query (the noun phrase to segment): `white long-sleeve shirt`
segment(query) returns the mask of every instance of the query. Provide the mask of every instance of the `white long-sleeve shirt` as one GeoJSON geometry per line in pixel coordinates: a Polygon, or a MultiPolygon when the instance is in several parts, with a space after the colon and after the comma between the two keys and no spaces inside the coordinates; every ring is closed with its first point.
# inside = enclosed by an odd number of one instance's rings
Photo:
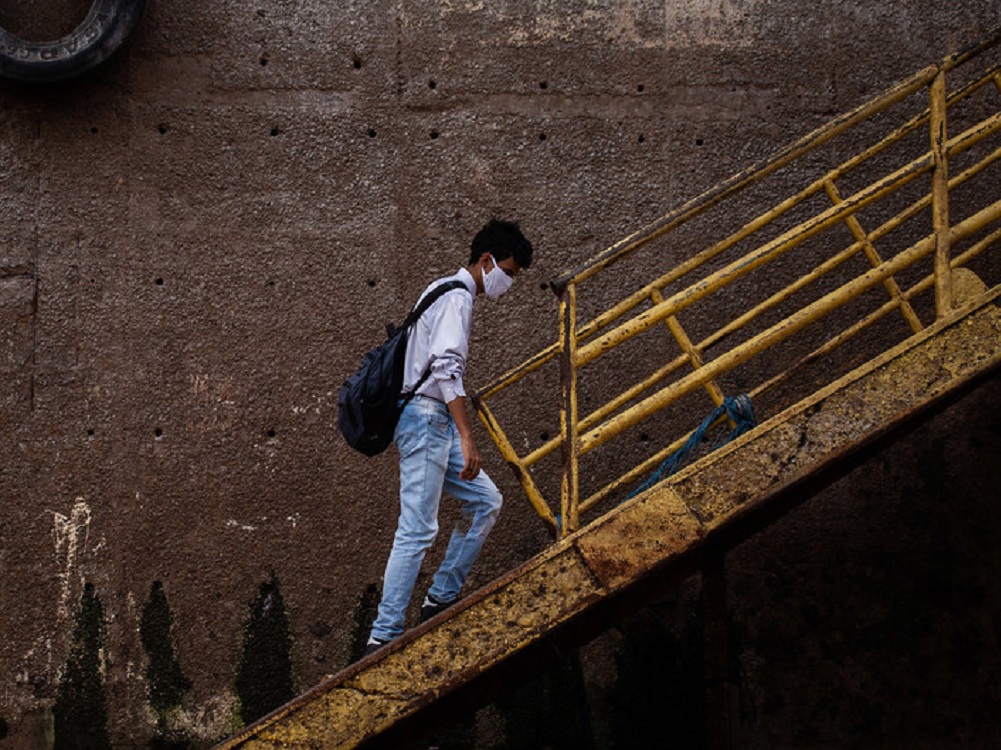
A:
{"type": "Polygon", "coordinates": [[[466,396],[463,380],[471,333],[473,301],[476,293],[476,282],[466,268],[461,268],[455,275],[432,282],[422,294],[421,299],[435,286],[453,280],[461,280],[469,291],[468,295],[461,289],[451,290],[435,301],[413,327],[408,338],[404,375],[404,391],[412,390],[430,362],[431,374],[417,392],[448,404],[456,398],[466,396]]]}

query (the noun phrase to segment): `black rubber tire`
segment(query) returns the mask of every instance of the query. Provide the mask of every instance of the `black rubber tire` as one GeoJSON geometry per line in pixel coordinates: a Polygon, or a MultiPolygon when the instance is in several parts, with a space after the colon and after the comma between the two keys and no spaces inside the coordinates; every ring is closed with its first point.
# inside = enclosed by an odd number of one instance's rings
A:
{"type": "Polygon", "coordinates": [[[41,42],[26,41],[0,28],[0,77],[24,83],[53,83],[67,81],[80,76],[104,62],[126,41],[138,25],[146,6],[146,0],[94,0],[86,17],[74,31],[58,40],[41,42]]]}

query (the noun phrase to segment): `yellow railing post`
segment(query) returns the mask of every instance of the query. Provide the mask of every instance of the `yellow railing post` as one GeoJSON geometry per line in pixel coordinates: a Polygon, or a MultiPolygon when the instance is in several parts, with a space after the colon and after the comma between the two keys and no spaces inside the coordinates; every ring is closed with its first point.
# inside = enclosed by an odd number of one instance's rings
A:
{"type": "Polygon", "coordinates": [[[478,394],[473,397],[473,403],[483,423],[506,461],[520,483],[530,503],[537,513],[555,534],[559,532],[559,525],[552,513],[524,463],[518,456],[516,451],[505,433],[501,428],[483,397],[478,394]]]}
{"type": "MultiPolygon", "coordinates": [[[[877,267],[882,263],[882,259],[876,249],[871,239],[865,231],[855,214],[851,214],[846,219],[846,223],[856,242],[861,244],[862,250],[867,257],[873,267],[877,267]]],[[[913,332],[919,332],[923,327],[916,313],[908,301],[904,299],[899,285],[893,277],[888,277],[884,283],[885,287],[893,300],[897,301],[900,310],[913,332]]],[[[825,186],[828,195],[833,204],[837,205],[844,202],[839,190],[833,180],[828,180],[825,186]]]]}
{"type": "Polygon", "coordinates": [[[561,345],[560,360],[562,401],[561,408],[562,454],[563,461],[561,491],[561,520],[560,536],[564,536],[578,528],[578,465],[579,453],[577,401],[577,370],[576,283],[569,283],[562,289],[560,296],[560,339],[561,345]]]}
{"type": "Polygon", "coordinates": [[[936,248],[934,264],[936,281],[935,288],[936,314],[939,319],[951,311],[953,302],[950,257],[948,196],[948,174],[945,73],[941,70],[933,80],[930,87],[930,108],[931,146],[934,163],[934,169],[932,179],[932,200],[933,230],[936,240],[936,248]]]}
{"type": "MultiPolygon", "coordinates": [[[[912,299],[933,291],[937,317],[949,315],[955,304],[952,273],[998,241],[998,230],[964,250],[964,241],[1001,219],[1001,200],[964,219],[951,225],[949,194],[1001,160],[1001,147],[984,155],[971,149],[1001,132],[1001,109],[949,134],[948,109],[981,91],[1001,87],[1001,62],[994,63],[949,96],[945,79],[957,66],[1001,43],[1001,27],[975,46],[923,69],[911,78],[670,213],[550,283],[559,296],[559,339],[479,392],[480,414],[539,515],[562,538],[580,529],[581,517],[654,469],[681,446],[692,433],[673,440],[589,496],[581,496],[580,463],[592,451],[698,388],[705,388],[716,405],[723,401],[723,387],[738,387],[753,398],[770,391],[780,403],[798,392],[778,389],[801,373],[822,382],[826,373],[813,372],[826,357],[892,312],[901,311],[912,333],[923,328],[912,299]],[[578,289],[582,282],[731,198],[847,130],[927,90],[928,104],[868,147],[813,179],[808,185],[709,244],[585,323],[578,324],[578,289]],[[560,433],[520,456],[484,401],[558,358],[560,366],[560,433]],[[650,330],[663,320],[682,352],[638,381],[625,384],[608,400],[582,415],[578,410],[578,371],[611,350],[650,330]],[[779,373],[770,362],[735,373],[748,361],[781,344],[823,318],[838,332],[816,329],[827,341],[779,373]],[[562,454],[560,507],[545,502],[529,470],[559,448],[562,454]],[[697,306],[712,296],[718,302],[749,307],[721,327],[706,334],[706,320],[697,306]],[[783,258],[783,264],[797,263],[797,253],[809,270],[797,278],[775,264],[777,276],[755,286],[748,275],[783,258]],[[867,315],[870,289],[882,283],[891,300],[867,315]],[[930,150],[922,147],[915,155],[911,136],[930,128],[930,150]],[[955,164],[969,152],[975,162],[950,179],[949,159],[955,164]],[[842,196],[837,183],[865,180],[851,195],[842,196]],[[701,340],[694,342],[678,319],[683,313],[701,340]],[[838,223],[847,226],[852,242],[844,247],[838,223]],[[931,178],[917,198],[908,186],[924,181],[931,178]],[[870,269],[862,271],[853,259],[862,254],[870,269]],[[918,222],[930,210],[933,230],[918,222]],[[826,191],[830,206],[814,198],[826,191]],[[883,221],[866,228],[865,217],[883,221]],[[688,364],[693,368],[687,375],[677,373],[688,364]],[[865,163],[881,171],[858,170],[865,163]],[[904,290],[922,272],[923,280],[904,290]],[[741,337],[723,347],[725,339],[741,337]]],[[[832,374],[857,354],[851,351],[846,362],[831,362],[832,374]]],[[[588,472],[587,489],[602,476],[588,472]]],[[[780,355],[795,353],[789,344],[780,355]]]]}

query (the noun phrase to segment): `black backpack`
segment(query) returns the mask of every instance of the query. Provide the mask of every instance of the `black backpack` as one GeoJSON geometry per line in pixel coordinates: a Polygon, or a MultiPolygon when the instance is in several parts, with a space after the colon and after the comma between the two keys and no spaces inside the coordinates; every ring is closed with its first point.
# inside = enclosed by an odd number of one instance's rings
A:
{"type": "Polygon", "coordinates": [[[462,281],[455,280],[440,284],[429,291],[410,313],[398,329],[392,324],[387,325],[388,339],[366,354],[358,371],[344,382],[338,393],[338,428],[349,445],[367,456],[374,456],[384,451],[392,441],[395,429],[403,408],[430,375],[430,364],[413,389],[401,399],[407,343],[410,328],[435,301],[448,291],[466,287],[462,281]]]}

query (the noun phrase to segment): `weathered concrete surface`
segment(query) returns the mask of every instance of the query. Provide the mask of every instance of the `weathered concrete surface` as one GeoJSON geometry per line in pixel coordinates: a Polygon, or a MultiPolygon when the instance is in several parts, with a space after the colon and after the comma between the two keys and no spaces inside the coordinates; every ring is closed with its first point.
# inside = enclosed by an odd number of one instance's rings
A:
{"type": "Polygon", "coordinates": [[[460,606],[330,680],[219,748],[353,747],[370,738],[548,634],[601,599],[634,584],[652,572],[676,566],[695,555],[710,534],[739,525],[750,510],[761,511],[781,497],[781,489],[841,461],[864,445],[1001,365],[1001,310],[991,303],[1001,295],[1001,286],[976,298],[965,307],[804,402],[771,419],[726,447],[631,501],[464,601],[460,606]]]}
{"type": "MultiPolygon", "coordinates": [[[[793,2],[481,3],[317,2],[153,2],[126,53],[77,86],[46,93],[0,88],[0,383],[0,505],[0,727],[10,748],[42,746],[71,649],[72,631],[87,582],[93,584],[107,621],[103,668],[112,745],[127,748],[168,730],[204,746],[240,725],[235,685],[252,604],[262,582],[278,577],[290,623],[297,686],[312,685],[350,659],[356,615],[370,585],[379,582],[396,515],[394,457],[359,460],[333,435],[334,391],[390,318],[397,321],[429,278],[459,266],[472,233],[492,214],[518,218],[540,250],[536,264],[503,302],[477,313],[470,385],[485,383],[555,339],[555,303],[543,282],[790,140],[997,25],[996,1],[840,2],[820,9],[793,2]],[[171,613],[177,659],[191,684],[162,732],[149,705],[150,661],[139,636],[142,611],[158,581],[171,613]]],[[[537,553],[549,540],[495,456],[492,470],[509,502],[469,586],[474,590],[537,553]]],[[[63,34],[83,16],[87,2],[4,3],[6,26],[38,38],[63,34]]],[[[521,443],[534,446],[559,428],[534,406],[504,425],[521,443]]],[[[637,279],[687,256],[681,244],[639,265],[637,279]]],[[[583,401],[602,401],[596,388],[583,401]]]]}
{"type": "Polygon", "coordinates": [[[990,307],[985,312],[967,317],[945,329],[946,334],[935,336],[942,326],[937,323],[915,338],[923,342],[918,347],[910,343],[902,353],[899,347],[874,360],[850,385],[841,380],[761,425],[754,433],[755,450],[737,454],[743,440],[722,448],[697,466],[683,470],[670,482],[709,533],[724,524],[731,524],[740,512],[755,510],[755,498],[768,498],[783,486],[807,478],[816,468],[873,439],[893,425],[894,417],[918,411],[984,369],[993,369],[998,363],[997,343],[1001,335],[996,308],[990,307]]]}

